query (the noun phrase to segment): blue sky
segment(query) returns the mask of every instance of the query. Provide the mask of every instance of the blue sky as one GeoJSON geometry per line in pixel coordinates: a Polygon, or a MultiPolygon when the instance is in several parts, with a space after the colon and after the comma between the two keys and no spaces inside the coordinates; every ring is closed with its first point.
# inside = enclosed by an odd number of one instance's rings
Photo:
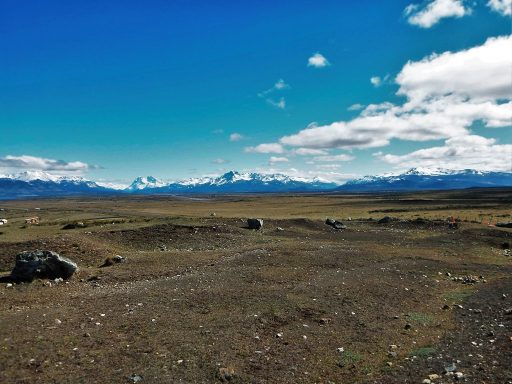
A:
{"type": "Polygon", "coordinates": [[[82,175],[94,179],[128,182],[137,176],[150,174],[168,180],[220,173],[229,169],[278,172],[340,181],[357,175],[381,173],[414,166],[477,167],[508,171],[512,166],[511,103],[512,73],[502,71],[512,64],[512,57],[496,47],[511,47],[510,0],[356,1],[171,1],[4,1],[0,4],[0,174],[34,169],[82,175]],[[355,121],[363,116],[384,120],[376,126],[355,121]],[[485,153],[499,153],[507,166],[486,159],[485,153]],[[481,85],[465,83],[468,78],[494,79],[481,85]],[[428,55],[449,52],[446,60],[436,60],[428,55]],[[441,94],[428,84],[448,84],[441,94]],[[462,72],[456,64],[467,61],[462,72]],[[456,117],[445,112],[456,109],[456,117]],[[447,79],[434,77],[441,72],[447,79]]]}

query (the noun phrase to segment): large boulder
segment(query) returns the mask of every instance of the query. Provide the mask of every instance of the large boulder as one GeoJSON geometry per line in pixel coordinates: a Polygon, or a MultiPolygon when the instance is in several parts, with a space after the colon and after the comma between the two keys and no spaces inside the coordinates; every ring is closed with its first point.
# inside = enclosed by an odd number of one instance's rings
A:
{"type": "Polygon", "coordinates": [[[77,264],[70,260],[52,251],[35,250],[37,251],[25,251],[16,255],[16,263],[11,273],[12,280],[20,282],[30,282],[37,278],[44,278],[53,279],[60,278],[69,279],[78,268],[77,264]]]}
{"type": "Polygon", "coordinates": [[[250,229],[260,230],[263,226],[263,220],[261,219],[248,219],[247,222],[249,230],[250,229]]]}

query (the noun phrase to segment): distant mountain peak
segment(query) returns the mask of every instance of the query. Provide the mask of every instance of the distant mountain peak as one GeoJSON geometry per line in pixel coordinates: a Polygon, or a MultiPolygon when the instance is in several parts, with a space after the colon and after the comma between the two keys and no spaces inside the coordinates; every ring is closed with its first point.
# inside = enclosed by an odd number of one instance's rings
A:
{"type": "Polygon", "coordinates": [[[128,190],[136,191],[137,190],[142,190],[146,189],[163,187],[164,186],[168,184],[165,182],[152,176],[147,176],[145,177],[137,177],[127,189],[128,190]]]}

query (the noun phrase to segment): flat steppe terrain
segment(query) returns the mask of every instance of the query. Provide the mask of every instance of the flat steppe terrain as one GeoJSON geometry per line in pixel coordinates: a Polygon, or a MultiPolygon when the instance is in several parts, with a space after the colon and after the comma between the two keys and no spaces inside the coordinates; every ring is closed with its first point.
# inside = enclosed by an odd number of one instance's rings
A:
{"type": "Polygon", "coordinates": [[[432,383],[512,383],[512,259],[509,248],[512,238],[512,230],[487,225],[499,221],[512,221],[512,190],[483,190],[406,194],[359,195],[257,195],[177,197],[173,196],[83,198],[0,201],[0,217],[10,221],[0,229],[0,382],[5,383],[280,383],[420,383],[431,374],[440,375],[432,383]],[[18,252],[37,249],[53,250],[77,262],[80,269],[70,280],[60,283],[42,280],[10,286],[8,276],[18,252]],[[247,217],[264,218],[264,229],[257,231],[246,229],[247,217]],[[339,232],[324,224],[326,217],[341,220],[348,228],[339,232]],[[118,255],[126,257],[125,263],[101,267],[106,258],[118,255]],[[445,218],[451,215],[461,220],[459,229],[449,229],[445,218]],[[40,216],[40,225],[24,225],[24,218],[40,216]],[[376,222],[386,215],[399,219],[383,225],[376,222]],[[64,230],[63,226],[81,221],[85,227],[64,230]]]}

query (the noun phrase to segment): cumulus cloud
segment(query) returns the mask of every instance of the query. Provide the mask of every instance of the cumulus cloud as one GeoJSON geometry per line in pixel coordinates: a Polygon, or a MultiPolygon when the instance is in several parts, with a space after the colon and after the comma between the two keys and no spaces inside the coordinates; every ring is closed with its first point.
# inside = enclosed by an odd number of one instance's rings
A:
{"type": "Polygon", "coordinates": [[[213,160],[212,159],[212,164],[226,164],[230,163],[230,161],[222,158],[218,158],[213,160]]]}
{"type": "Polygon", "coordinates": [[[229,139],[231,142],[235,142],[243,140],[245,138],[242,134],[236,133],[232,133],[231,135],[230,133],[229,139]]]}
{"type": "Polygon", "coordinates": [[[460,18],[471,13],[471,9],[464,6],[464,0],[432,0],[421,6],[417,4],[411,4],[405,8],[404,13],[409,23],[424,28],[429,28],[438,23],[442,18],[460,18]]]}
{"type": "Polygon", "coordinates": [[[444,146],[422,149],[403,155],[397,155],[378,153],[375,154],[378,158],[398,168],[405,169],[416,167],[441,168],[458,170],[463,169],[473,169],[485,171],[497,171],[512,172],[512,144],[497,144],[495,139],[490,139],[475,135],[465,135],[467,136],[456,137],[446,140],[444,146]]]}
{"type": "Polygon", "coordinates": [[[269,164],[272,165],[276,163],[290,162],[289,161],[289,159],[285,157],[281,157],[271,156],[269,160],[269,164]]]}
{"type": "Polygon", "coordinates": [[[329,61],[321,54],[319,53],[314,53],[308,60],[308,64],[306,65],[316,68],[322,68],[330,65],[329,61]]]}
{"type": "Polygon", "coordinates": [[[100,167],[92,165],[79,161],[67,162],[63,160],[58,160],[32,156],[27,155],[17,156],[8,155],[0,159],[0,169],[22,171],[29,170],[33,171],[36,170],[52,172],[52,173],[66,175],[80,175],[92,169],[99,169],[100,167]]]}
{"type": "Polygon", "coordinates": [[[497,12],[505,16],[509,16],[512,15],[512,0],[490,0],[487,4],[492,10],[497,12]]]}
{"type": "Polygon", "coordinates": [[[397,76],[396,80],[400,87],[397,94],[405,96],[411,101],[417,104],[421,103],[430,98],[454,94],[477,101],[486,101],[512,98],[512,73],[511,68],[512,62],[511,55],[506,53],[512,52],[512,37],[508,35],[489,39],[482,45],[457,52],[446,52],[439,55],[433,54],[417,62],[408,62],[397,76]]]}
{"type": "Polygon", "coordinates": [[[285,152],[285,151],[282,145],[278,143],[264,143],[258,145],[254,147],[247,147],[245,148],[245,152],[250,153],[255,153],[268,154],[272,153],[277,154],[281,154],[285,152]]]}
{"type": "Polygon", "coordinates": [[[351,155],[344,154],[340,154],[338,155],[332,155],[318,156],[313,158],[314,161],[325,162],[331,162],[346,161],[350,161],[354,159],[355,157],[351,155]]]}
{"type": "Polygon", "coordinates": [[[319,149],[342,148],[366,148],[387,146],[392,139],[423,141],[468,135],[470,127],[477,121],[482,121],[485,126],[492,128],[510,126],[512,119],[512,74],[510,70],[512,61],[508,52],[512,52],[512,36],[487,39],[483,45],[457,52],[447,52],[440,55],[432,55],[418,62],[408,62],[397,76],[396,80],[399,86],[398,94],[406,98],[406,102],[400,106],[388,102],[368,105],[354,120],[342,121],[322,126],[308,127],[295,134],[283,137],[278,141],[283,145],[297,147],[319,149]]]}

